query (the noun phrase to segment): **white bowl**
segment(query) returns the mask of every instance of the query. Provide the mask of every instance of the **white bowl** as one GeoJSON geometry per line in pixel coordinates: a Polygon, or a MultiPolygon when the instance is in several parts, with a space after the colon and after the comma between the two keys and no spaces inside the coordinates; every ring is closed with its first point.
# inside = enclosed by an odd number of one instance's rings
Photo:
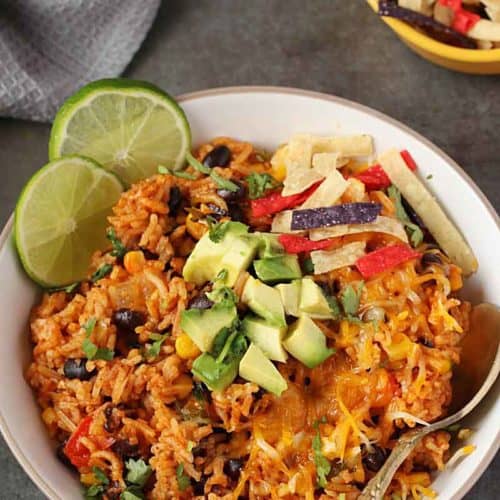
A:
{"type": "MultiPolygon", "coordinates": [[[[498,304],[500,293],[500,274],[498,270],[498,250],[500,246],[499,219],[489,202],[462,169],[434,145],[405,126],[373,110],[348,101],[327,95],[290,89],[263,87],[244,87],[213,90],[189,94],[179,98],[191,124],[195,145],[216,136],[226,135],[247,140],[270,150],[298,131],[318,134],[365,133],[374,135],[378,151],[393,147],[409,150],[417,162],[422,176],[434,175],[429,183],[437,197],[471,244],[479,261],[479,271],[466,284],[464,295],[474,303],[485,301],[498,304]]],[[[21,465],[31,478],[48,497],[56,499],[81,498],[80,482],[55,458],[54,448],[41,421],[38,408],[32,393],[22,376],[30,357],[27,322],[30,310],[39,296],[39,290],[25,275],[18,262],[12,239],[12,219],[0,235],[0,314],[3,340],[0,355],[0,428],[6,441],[21,465]]],[[[471,441],[478,449],[452,469],[437,476],[434,485],[442,500],[462,498],[485,469],[499,448],[500,386],[498,380],[488,397],[467,422],[475,431],[471,441]]]]}

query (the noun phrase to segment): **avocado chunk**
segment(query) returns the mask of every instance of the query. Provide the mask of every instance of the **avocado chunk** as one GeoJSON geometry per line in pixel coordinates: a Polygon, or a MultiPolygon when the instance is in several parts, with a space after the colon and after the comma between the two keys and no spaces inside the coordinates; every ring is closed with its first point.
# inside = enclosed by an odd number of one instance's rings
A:
{"type": "Polygon", "coordinates": [[[290,316],[299,317],[300,314],[299,309],[300,298],[301,292],[301,286],[302,280],[295,280],[290,283],[279,284],[274,287],[279,291],[284,308],[286,314],[290,316]]]}
{"type": "Polygon", "coordinates": [[[193,362],[192,371],[193,374],[202,381],[213,391],[221,391],[233,382],[238,373],[239,359],[235,359],[228,363],[218,363],[214,357],[208,353],[203,353],[193,362]]]}
{"type": "Polygon", "coordinates": [[[315,283],[311,278],[306,277],[302,279],[300,302],[299,303],[299,309],[301,313],[307,313],[310,317],[318,319],[330,319],[334,317],[334,315],[326,298],[320,286],[315,283]]]}
{"type": "Polygon", "coordinates": [[[235,306],[228,307],[216,305],[209,309],[190,309],[182,311],[180,325],[183,331],[189,336],[202,352],[211,351],[214,340],[219,332],[224,328],[230,327],[237,317],[237,311],[235,306]]]}
{"type": "Polygon", "coordinates": [[[287,383],[274,365],[265,355],[259,347],[252,343],[241,360],[239,367],[239,375],[246,380],[254,383],[279,397],[287,388],[287,383]]]}
{"type": "Polygon", "coordinates": [[[257,276],[260,280],[266,283],[276,283],[301,278],[302,275],[297,255],[284,255],[279,257],[266,258],[254,261],[253,265],[257,276]]]}
{"type": "Polygon", "coordinates": [[[250,341],[260,348],[267,357],[272,360],[281,362],[285,362],[288,356],[281,343],[282,340],[286,331],[286,328],[269,324],[266,320],[252,316],[246,316],[242,322],[242,329],[250,341]]]}
{"type": "Polygon", "coordinates": [[[279,256],[284,254],[285,252],[283,247],[279,241],[279,234],[257,232],[252,234],[259,239],[258,254],[260,259],[266,258],[270,258],[279,256]]]}
{"type": "Polygon", "coordinates": [[[228,270],[225,285],[232,287],[240,273],[248,267],[256,254],[259,241],[248,234],[248,227],[241,223],[228,221],[223,223],[215,242],[211,240],[209,231],[199,240],[186,262],[183,269],[183,276],[186,281],[201,285],[208,281],[213,281],[222,269],[228,270]]]}
{"type": "Polygon", "coordinates": [[[290,326],[288,334],[283,341],[284,348],[294,357],[300,361],[309,368],[313,368],[319,365],[336,351],[327,347],[325,335],[309,316],[303,314],[295,323],[290,326]]]}
{"type": "Polygon", "coordinates": [[[286,326],[285,316],[283,306],[281,300],[280,293],[275,289],[250,276],[245,284],[241,297],[241,301],[245,304],[257,315],[267,320],[271,324],[283,327],[286,326]]]}

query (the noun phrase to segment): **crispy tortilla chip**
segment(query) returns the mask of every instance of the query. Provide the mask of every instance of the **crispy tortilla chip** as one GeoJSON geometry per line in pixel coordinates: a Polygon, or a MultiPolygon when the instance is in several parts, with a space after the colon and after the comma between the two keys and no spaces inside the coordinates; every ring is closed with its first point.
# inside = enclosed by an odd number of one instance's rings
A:
{"type": "Polygon", "coordinates": [[[408,238],[403,225],[398,219],[379,215],[373,223],[361,224],[342,225],[331,227],[311,230],[309,234],[309,238],[314,241],[347,235],[368,232],[376,232],[389,234],[397,238],[406,243],[408,243],[408,238]]]}
{"type": "Polygon", "coordinates": [[[500,23],[491,21],[489,20],[481,19],[467,32],[467,36],[473,39],[477,40],[481,40],[493,42],[500,42],[500,23]]]}
{"type": "Polygon", "coordinates": [[[348,186],[348,183],[338,171],[335,168],[309,198],[302,204],[300,208],[313,208],[329,206],[334,204],[342,195],[348,186]]]}
{"type": "Polygon", "coordinates": [[[310,135],[304,135],[295,135],[289,142],[284,153],[284,159],[287,170],[296,169],[309,169],[312,163],[313,145],[310,135]]]}
{"type": "Polygon", "coordinates": [[[311,168],[303,169],[305,168],[287,168],[287,175],[284,181],[282,195],[287,196],[301,193],[324,178],[324,177],[311,168]]]}
{"type": "Polygon", "coordinates": [[[271,233],[284,233],[303,234],[306,232],[299,230],[291,231],[292,210],[286,210],[276,214],[273,219],[271,229],[271,233]]]}
{"type": "Polygon", "coordinates": [[[346,158],[341,156],[341,154],[337,152],[324,152],[322,153],[317,153],[313,154],[312,159],[312,168],[320,174],[325,176],[329,175],[332,171],[346,165],[350,161],[346,158]]]}
{"type": "Polygon", "coordinates": [[[325,137],[319,137],[317,136],[313,138],[313,153],[332,152],[336,152],[345,157],[368,156],[373,155],[373,140],[371,136],[367,135],[353,135],[349,136],[325,137]]]}
{"type": "Polygon", "coordinates": [[[333,250],[320,250],[311,252],[311,259],[313,263],[315,274],[320,274],[344,267],[353,265],[357,260],[365,254],[365,242],[355,242],[344,245],[343,247],[333,250]]]}
{"type": "Polygon", "coordinates": [[[393,183],[401,192],[411,206],[420,217],[444,252],[458,265],[462,268],[465,275],[469,275],[477,270],[477,261],[471,249],[456,227],[446,215],[435,199],[413,172],[408,169],[398,150],[392,149],[381,156],[379,162],[393,183]]]}

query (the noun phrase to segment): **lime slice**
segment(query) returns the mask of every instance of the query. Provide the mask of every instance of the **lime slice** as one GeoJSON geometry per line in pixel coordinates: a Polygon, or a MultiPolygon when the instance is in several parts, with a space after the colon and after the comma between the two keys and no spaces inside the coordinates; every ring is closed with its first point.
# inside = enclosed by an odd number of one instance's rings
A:
{"type": "Polygon", "coordinates": [[[49,146],[49,156],[51,160],[68,154],[79,154],[94,159],[107,169],[115,172],[127,185],[155,174],[159,165],[175,170],[184,166],[186,152],[190,149],[191,138],[189,125],[184,113],[172,97],[150,83],[123,79],[108,79],[96,81],[82,88],[65,102],[58,112],[52,128],[49,146]]]}
{"type": "Polygon", "coordinates": [[[108,172],[92,160],[76,156],[70,156],[53,161],[44,166],[30,179],[20,196],[15,211],[15,236],[17,248],[24,267],[29,276],[43,286],[61,286],[83,279],[86,275],[91,255],[97,249],[107,247],[105,231],[111,208],[118,200],[123,190],[122,184],[114,174],[108,172]]]}

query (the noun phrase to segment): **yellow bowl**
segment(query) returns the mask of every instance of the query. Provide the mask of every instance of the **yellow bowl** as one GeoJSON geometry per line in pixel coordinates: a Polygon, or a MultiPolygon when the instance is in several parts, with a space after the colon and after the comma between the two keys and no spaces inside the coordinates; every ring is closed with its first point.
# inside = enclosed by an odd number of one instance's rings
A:
{"type": "MultiPolygon", "coordinates": [[[[464,49],[455,47],[439,42],[415,29],[403,21],[388,17],[380,18],[389,26],[408,47],[424,58],[436,64],[449,69],[465,73],[480,74],[500,74],[500,48],[487,50],[473,49],[464,49]]],[[[374,10],[378,12],[378,4],[377,0],[366,0],[374,10]]]]}

